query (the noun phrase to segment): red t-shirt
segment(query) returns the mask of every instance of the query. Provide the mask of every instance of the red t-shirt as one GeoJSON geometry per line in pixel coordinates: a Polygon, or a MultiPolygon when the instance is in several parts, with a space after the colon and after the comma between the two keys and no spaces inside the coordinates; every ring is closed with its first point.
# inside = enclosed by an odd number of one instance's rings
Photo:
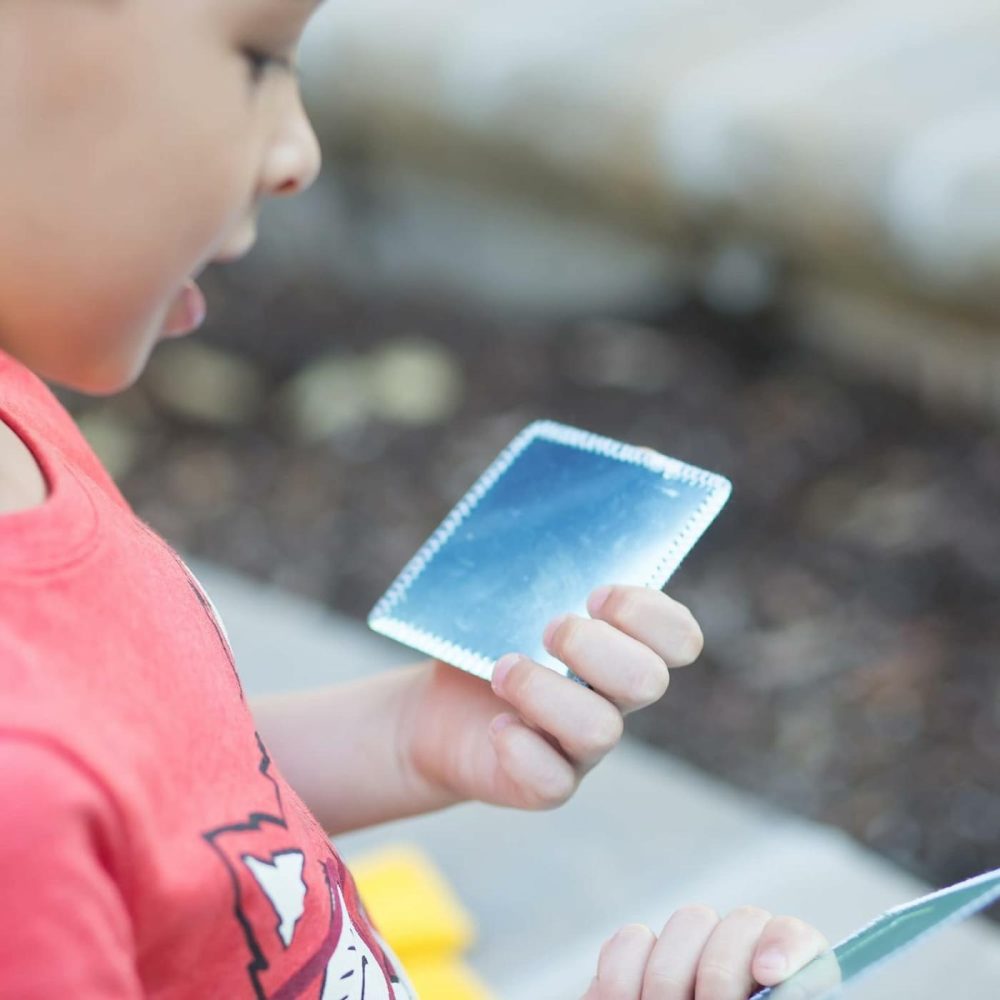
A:
{"type": "Polygon", "coordinates": [[[0,516],[0,994],[6,1000],[72,998],[329,998],[333,1000],[406,1000],[413,995],[365,914],[352,879],[314,818],[286,782],[255,732],[222,625],[205,594],[175,552],[134,515],[62,406],[34,375],[0,351],[0,416],[31,449],[46,476],[50,494],[40,507],[0,516]]]}

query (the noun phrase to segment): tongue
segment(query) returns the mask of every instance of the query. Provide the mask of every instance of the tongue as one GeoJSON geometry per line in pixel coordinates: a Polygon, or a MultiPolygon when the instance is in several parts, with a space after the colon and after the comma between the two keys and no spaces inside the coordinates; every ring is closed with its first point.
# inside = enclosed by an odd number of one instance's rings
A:
{"type": "Polygon", "coordinates": [[[164,323],[163,334],[169,337],[181,336],[198,328],[204,321],[207,309],[205,298],[201,290],[194,280],[188,278],[170,308],[164,323]]]}

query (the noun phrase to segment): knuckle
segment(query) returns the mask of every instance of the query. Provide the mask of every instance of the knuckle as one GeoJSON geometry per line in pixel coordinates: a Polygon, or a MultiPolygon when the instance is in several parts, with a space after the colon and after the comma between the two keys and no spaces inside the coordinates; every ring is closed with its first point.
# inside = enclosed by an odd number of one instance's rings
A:
{"type": "Polygon", "coordinates": [[[768,925],[768,931],[772,933],[797,935],[798,936],[811,935],[813,932],[811,927],[800,919],[792,916],[780,915],[772,918],[768,925]]]}
{"type": "Polygon", "coordinates": [[[574,616],[566,616],[558,625],[552,635],[551,644],[551,651],[561,660],[573,659],[578,633],[578,622],[574,616]]]}
{"type": "Polygon", "coordinates": [[[554,772],[535,781],[532,791],[532,796],[537,808],[544,811],[558,808],[564,804],[572,797],[577,784],[576,780],[569,772],[554,772]]]}
{"type": "Polygon", "coordinates": [[[591,735],[589,750],[603,754],[609,751],[619,743],[624,733],[624,720],[620,712],[611,707],[606,713],[602,713],[601,721],[594,725],[591,735]]]}
{"type": "Polygon", "coordinates": [[[648,994],[666,1000],[686,1000],[690,991],[690,982],[681,974],[673,970],[661,969],[651,965],[646,971],[643,983],[643,996],[648,994]]]}
{"type": "Polygon", "coordinates": [[[729,915],[729,917],[743,921],[750,921],[766,923],[771,920],[771,914],[762,908],[751,905],[745,905],[735,908],[729,915]]]}
{"type": "Polygon", "coordinates": [[[641,667],[633,670],[623,686],[622,693],[630,707],[643,707],[651,704],[663,697],[669,686],[670,677],[666,662],[652,653],[648,659],[644,658],[641,667]]]}
{"type": "Polygon", "coordinates": [[[679,908],[675,911],[674,918],[690,922],[719,923],[719,916],[716,910],[709,906],[702,904],[688,904],[679,908]]]}
{"type": "Polygon", "coordinates": [[[634,618],[635,614],[635,599],[629,590],[623,587],[613,587],[604,605],[604,616],[617,625],[629,625],[634,618]]]}
{"type": "Polygon", "coordinates": [[[828,949],[829,945],[823,934],[813,926],[799,918],[786,915],[781,915],[771,919],[767,926],[766,933],[769,938],[776,938],[787,944],[791,943],[793,947],[808,947],[818,954],[828,949]]]}
{"type": "Polygon", "coordinates": [[[690,612],[685,609],[685,620],[677,642],[677,655],[680,662],[684,665],[692,664],[699,658],[704,648],[704,638],[703,633],[698,623],[690,612]]]}
{"type": "Polygon", "coordinates": [[[670,676],[666,663],[660,657],[652,658],[649,666],[642,674],[635,686],[634,699],[643,704],[648,705],[661,699],[669,688],[670,676]]]}
{"type": "Polygon", "coordinates": [[[739,976],[732,968],[714,961],[704,962],[698,969],[696,989],[697,1000],[731,1000],[739,995],[741,984],[739,976]]]}
{"type": "Polygon", "coordinates": [[[529,697],[534,684],[534,674],[531,663],[526,660],[522,660],[514,665],[507,677],[505,682],[506,694],[510,695],[511,700],[522,701],[529,697]]]}

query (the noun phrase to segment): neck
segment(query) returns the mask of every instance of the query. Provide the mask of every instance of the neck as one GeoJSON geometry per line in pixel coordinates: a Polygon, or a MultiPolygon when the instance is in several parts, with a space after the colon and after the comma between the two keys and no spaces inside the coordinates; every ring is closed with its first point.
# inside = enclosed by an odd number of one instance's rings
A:
{"type": "Polygon", "coordinates": [[[0,419],[0,515],[7,514],[41,505],[46,499],[48,492],[46,480],[32,452],[10,427],[0,419]]]}

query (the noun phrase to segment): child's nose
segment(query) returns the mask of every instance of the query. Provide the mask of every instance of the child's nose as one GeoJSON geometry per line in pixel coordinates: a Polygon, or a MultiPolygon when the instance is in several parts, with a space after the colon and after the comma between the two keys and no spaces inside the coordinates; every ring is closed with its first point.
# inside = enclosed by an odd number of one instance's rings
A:
{"type": "Polygon", "coordinates": [[[264,188],[268,196],[287,196],[301,193],[310,187],[316,179],[321,167],[322,157],[318,139],[304,110],[299,104],[296,115],[287,125],[271,147],[265,167],[264,188]]]}

